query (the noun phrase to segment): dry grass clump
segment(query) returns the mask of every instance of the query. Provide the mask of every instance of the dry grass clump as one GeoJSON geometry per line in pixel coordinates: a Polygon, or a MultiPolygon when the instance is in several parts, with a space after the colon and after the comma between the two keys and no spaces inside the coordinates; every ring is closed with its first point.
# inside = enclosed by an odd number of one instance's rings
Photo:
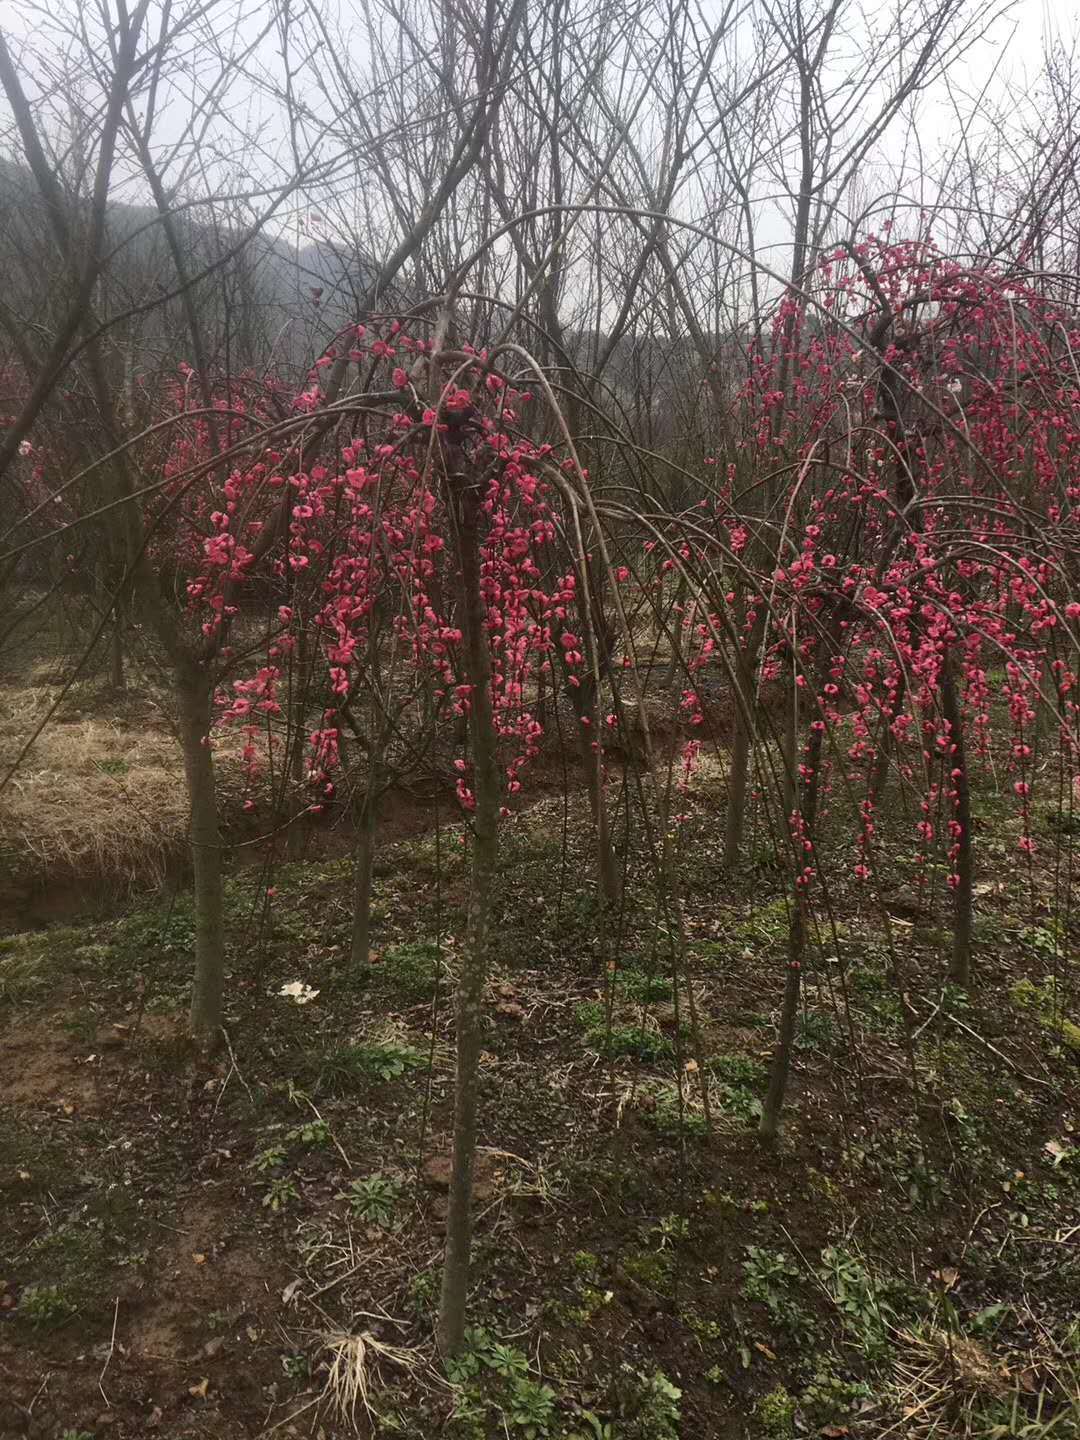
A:
{"type": "Polygon", "coordinates": [[[368,1332],[360,1334],[337,1333],[326,1336],[323,1349],[329,1361],[327,1379],[321,1399],[337,1413],[341,1420],[357,1431],[359,1427],[358,1405],[362,1408],[370,1421],[374,1419],[371,1401],[380,1384],[379,1372],[381,1364],[386,1363],[407,1372],[415,1371],[423,1362],[419,1351],[382,1342],[368,1332]]]}
{"type": "Polygon", "coordinates": [[[989,1402],[1004,1400],[1015,1387],[1007,1365],[987,1352],[975,1339],[932,1324],[917,1329],[894,1332],[894,1397],[902,1421],[884,1434],[901,1434],[906,1437],[971,1434],[977,1411],[989,1402]]]}
{"type": "MultiPolygon", "coordinates": [[[[184,841],[188,820],[181,757],[177,743],[164,725],[148,726],[145,720],[132,729],[112,718],[68,706],[51,719],[0,796],[0,847],[10,872],[31,879],[63,873],[99,880],[116,889],[159,882],[184,841]]],[[[5,773],[18,757],[24,743],[56,701],[56,688],[43,685],[0,686],[0,765],[5,773]]]]}

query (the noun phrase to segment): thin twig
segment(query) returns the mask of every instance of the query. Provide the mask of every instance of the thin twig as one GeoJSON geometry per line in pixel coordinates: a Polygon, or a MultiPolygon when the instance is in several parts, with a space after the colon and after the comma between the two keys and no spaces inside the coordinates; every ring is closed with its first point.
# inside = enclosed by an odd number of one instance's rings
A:
{"type": "Polygon", "coordinates": [[[1026,1073],[1005,1055],[988,1041],[955,1015],[950,1012],[946,1012],[946,1017],[969,1035],[979,1044],[1009,1067],[1017,1076],[1027,1082],[1056,1092],[1058,1087],[1051,1083],[1026,1073]]]}
{"type": "Polygon", "coordinates": [[[911,1037],[912,1041],[916,1040],[922,1032],[933,1020],[940,1011],[944,1002],[944,995],[938,999],[938,1000],[929,1014],[918,1027],[913,1030],[911,1037]]]}
{"type": "MultiPolygon", "coordinates": [[[[255,1103],[252,1093],[239,1068],[227,1029],[222,1025],[221,1032],[225,1042],[231,1063],[230,1073],[235,1072],[253,1107],[255,1103]]],[[[220,1093],[224,1092],[224,1083],[218,1096],[220,1104],[220,1093]]]]}
{"type": "Polygon", "coordinates": [[[353,1167],[352,1163],[342,1146],[325,1121],[310,1097],[304,1096],[306,1102],[319,1122],[325,1127],[326,1131],[346,1166],[350,1171],[353,1167]]]}
{"type": "Polygon", "coordinates": [[[117,1295],[114,1304],[114,1315],[109,1349],[99,1376],[99,1390],[107,1407],[111,1409],[111,1403],[103,1387],[103,1381],[114,1353],[118,1318],[119,1300],[117,1295]]]}
{"type": "Polygon", "coordinates": [[[25,1413],[29,1418],[37,1401],[45,1389],[51,1377],[52,1371],[47,1371],[42,1381],[26,1409],[25,1413]]]}

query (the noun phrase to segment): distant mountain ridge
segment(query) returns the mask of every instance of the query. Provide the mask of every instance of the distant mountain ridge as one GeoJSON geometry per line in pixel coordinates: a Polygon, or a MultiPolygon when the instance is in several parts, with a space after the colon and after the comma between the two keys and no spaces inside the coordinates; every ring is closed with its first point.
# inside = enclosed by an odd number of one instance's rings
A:
{"type": "MultiPolygon", "coordinates": [[[[371,257],[332,241],[311,241],[298,249],[282,236],[222,223],[211,203],[175,209],[171,218],[180,244],[182,266],[194,289],[209,349],[239,365],[261,365],[275,357],[286,365],[304,364],[312,344],[325,343],[326,335],[353,316],[357,299],[370,285],[378,269],[371,257]]],[[[163,299],[179,289],[180,278],[158,210],[153,206],[110,199],[106,216],[105,265],[92,302],[103,320],[135,310],[140,314],[118,321],[111,338],[135,349],[134,363],[141,368],[167,342],[180,359],[186,356],[183,319],[178,299],[163,299]]],[[[0,156],[0,293],[8,321],[30,333],[46,333],[68,302],[69,281],[44,202],[29,170],[0,156]]],[[[65,217],[75,233],[89,226],[89,200],[66,198],[65,217]]]]}

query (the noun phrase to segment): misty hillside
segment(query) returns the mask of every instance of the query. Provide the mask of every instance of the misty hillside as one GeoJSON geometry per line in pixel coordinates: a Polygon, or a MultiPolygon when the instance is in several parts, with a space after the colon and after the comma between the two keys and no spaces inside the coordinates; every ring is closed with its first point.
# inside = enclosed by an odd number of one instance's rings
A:
{"type": "MultiPolygon", "coordinates": [[[[315,241],[298,248],[275,229],[239,215],[232,223],[206,203],[187,208],[178,202],[170,217],[186,279],[195,282],[196,304],[212,353],[228,353],[231,364],[263,365],[271,356],[288,367],[305,364],[313,342],[349,319],[376,270],[371,257],[329,241],[315,241]]],[[[153,206],[109,200],[102,272],[94,294],[99,319],[114,318],[111,336],[131,348],[130,363],[137,370],[154,363],[166,344],[182,345],[183,320],[178,299],[161,300],[182,288],[162,218],[153,206]]],[[[65,262],[54,239],[45,204],[29,171],[0,157],[0,274],[7,320],[26,336],[44,335],[58,318],[65,287],[65,262]]],[[[65,195],[65,219],[80,254],[90,227],[90,199],[86,194],[65,195]]]]}

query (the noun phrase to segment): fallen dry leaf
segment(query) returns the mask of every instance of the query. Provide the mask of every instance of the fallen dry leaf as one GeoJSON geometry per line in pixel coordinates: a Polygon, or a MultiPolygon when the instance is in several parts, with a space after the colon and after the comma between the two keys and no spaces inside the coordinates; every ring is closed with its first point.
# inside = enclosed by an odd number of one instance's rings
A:
{"type": "Polygon", "coordinates": [[[209,1377],[204,1377],[199,1383],[188,1388],[188,1393],[195,1398],[206,1398],[208,1393],[209,1381],[209,1377]]]}
{"type": "Polygon", "coordinates": [[[200,1266],[206,1263],[207,1257],[205,1253],[193,1252],[191,1257],[194,1264],[200,1266]]]}

